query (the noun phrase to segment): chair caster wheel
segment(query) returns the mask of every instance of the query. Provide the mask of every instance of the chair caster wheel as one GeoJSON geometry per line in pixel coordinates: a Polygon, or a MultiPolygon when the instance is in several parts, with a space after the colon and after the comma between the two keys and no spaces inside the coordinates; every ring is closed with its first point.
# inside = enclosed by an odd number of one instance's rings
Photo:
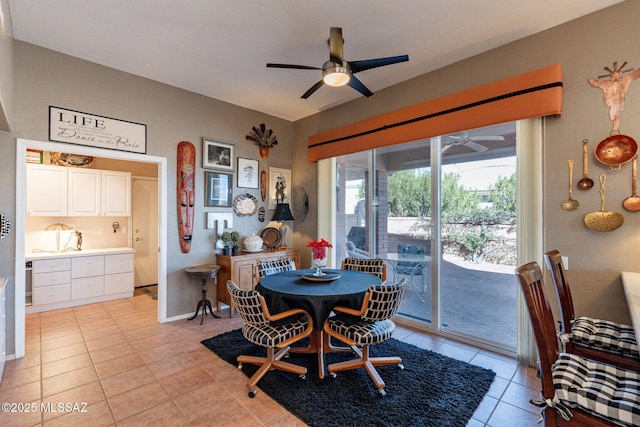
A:
{"type": "Polygon", "coordinates": [[[336,378],[337,376],[338,375],[334,372],[330,372],[329,374],[331,378],[336,378]]]}
{"type": "Polygon", "coordinates": [[[378,395],[381,399],[382,398],[386,396],[386,391],[383,389],[378,389],[378,395]]]}
{"type": "Polygon", "coordinates": [[[239,363],[237,366],[238,371],[239,370],[242,370],[242,363],[239,363]]]}
{"type": "Polygon", "coordinates": [[[248,393],[248,397],[250,398],[254,398],[256,395],[257,391],[255,390],[250,390],[248,393]]]}
{"type": "Polygon", "coordinates": [[[400,370],[404,370],[405,368],[406,367],[402,364],[398,364],[398,366],[400,370]]]}
{"type": "Polygon", "coordinates": [[[299,378],[302,380],[305,380],[306,379],[306,375],[304,374],[300,375],[299,374],[299,378]]]}

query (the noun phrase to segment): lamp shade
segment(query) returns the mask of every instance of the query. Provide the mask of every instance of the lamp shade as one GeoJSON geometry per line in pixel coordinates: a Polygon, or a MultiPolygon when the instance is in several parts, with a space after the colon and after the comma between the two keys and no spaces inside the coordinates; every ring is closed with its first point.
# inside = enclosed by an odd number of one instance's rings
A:
{"type": "Polygon", "coordinates": [[[288,203],[278,203],[276,206],[272,221],[285,221],[294,220],[288,203]]]}

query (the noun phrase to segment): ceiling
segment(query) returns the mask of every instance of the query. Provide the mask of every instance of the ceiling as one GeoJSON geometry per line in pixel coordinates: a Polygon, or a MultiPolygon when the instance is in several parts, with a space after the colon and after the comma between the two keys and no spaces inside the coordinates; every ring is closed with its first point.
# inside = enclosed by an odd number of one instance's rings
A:
{"type": "Polygon", "coordinates": [[[268,0],[110,0],[8,0],[10,11],[4,11],[5,28],[16,39],[251,109],[294,121],[362,96],[348,86],[338,88],[322,87],[306,100],[300,98],[303,93],[321,79],[321,71],[266,68],[267,62],[305,65],[319,67],[329,58],[328,40],[330,26],[343,27],[345,59],[351,61],[408,54],[409,62],[363,71],[356,76],[374,93],[382,89],[620,2],[622,0],[396,0],[268,0]]]}

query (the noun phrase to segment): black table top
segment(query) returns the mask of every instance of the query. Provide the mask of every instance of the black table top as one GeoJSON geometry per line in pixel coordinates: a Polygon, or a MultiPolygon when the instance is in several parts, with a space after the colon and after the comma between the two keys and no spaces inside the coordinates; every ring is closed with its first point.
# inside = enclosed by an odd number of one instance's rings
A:
{"type": "Polygon", "coordinates": [[[314,323],[314,329],[321,330],[325,321],[335,306],[342,306],[359,309],[362,303],[364,294],[370,286],[380,284],[380,279],[373,275],[354,271],[325,269],[324,272],[331,274],[339,274],[341,278],[331,281],[321,282],[304,279],[302,276],[312,275],[316,270],[309,269],[305,270],[297,270],[279,273],[262,278],[256,289],[264,296],[271,313],[274,314],[295,308],[305,309],[311,316],[314,323]]]}

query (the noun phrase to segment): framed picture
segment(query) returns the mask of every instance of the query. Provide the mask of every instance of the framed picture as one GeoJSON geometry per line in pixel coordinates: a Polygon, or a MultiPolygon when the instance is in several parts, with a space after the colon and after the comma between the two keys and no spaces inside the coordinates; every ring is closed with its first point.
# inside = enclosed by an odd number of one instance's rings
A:
{"type": "Polygon", "coordinates": [[[232,197],[232,185],[233,187],[232,179],[233,175],[223,173],[205,172],[205,207],[231,207],[232,197]]]}
{"type": "Polygon", "coordinates": [[[269,167],[269,209],[275,209],[277,203],[290,203],[291,170],[287,169],[282,169],[273,167],[269,167]]]}
{"type": "Polygon", "coordinates": [[[259,164],[258,160],[247,159],[238,157],[237,162],[237,186],[242,188],[246,188],[257,189],[259,185],[259,164]]]}
{"type": "Polygon", "coordinates": [[[203,168],[208,169],[218,169],[226,171],[233,172],[235,163],[235,145],[206,138],[203,138],[203,168]]]}

